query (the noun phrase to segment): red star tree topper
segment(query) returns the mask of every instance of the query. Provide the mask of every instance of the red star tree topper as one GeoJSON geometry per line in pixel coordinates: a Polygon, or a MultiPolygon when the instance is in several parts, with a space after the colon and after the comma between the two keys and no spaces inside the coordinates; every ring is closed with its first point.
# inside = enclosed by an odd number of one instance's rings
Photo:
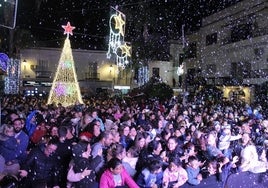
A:
{"type": "Polygon", "coordinates": [[[68,34],[73,35],[72,29],[73,30],[76,28],[72,26],[71,27],[70,22],[67,22],[67,25],[62,25],[62,29],[63,27],[65,31],[64,32],[64,36],[66,33],[68,38],[69,36],[70,35],[68,34]]]}

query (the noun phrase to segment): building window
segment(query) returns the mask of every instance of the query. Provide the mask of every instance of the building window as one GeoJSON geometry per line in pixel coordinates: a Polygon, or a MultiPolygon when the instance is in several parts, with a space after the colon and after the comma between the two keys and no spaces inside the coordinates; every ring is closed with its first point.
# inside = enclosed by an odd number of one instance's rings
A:
{"type": "Polygon", "coordinates": [[[217,42],[217,33],[212,33],[214,34],[207,35],[206,38],[206,45],[208,46],[214,44],[218,43],[217,42]]]}
{"type": "Polygon", "coordinates": [[[232,42],[237,42],[239,41],[248,39],[253,37],[253,35],[252,24],[250,23],[246,23],[248,24],[242,24],[232,27],[231,32],[231,38],[232,42]]]}
{"type": "Polygon", "coordinates": [[[192,58],[196,58],[197,54],[197,46],[196,42],[192,42],[186,47],[185,52],[185,59],[192,58]]]}
{"type": "Polygon", "coordinates": [[[264,53],[264,49],[262,48],[255,48],[254,51],[255,56],[257,60],[260,60],[262,56],[264,53]]]}
{"type": "Polygon", "coordinates": [[[37,66],[36,68],[39,70],[44,70],[48,69],[49,65],[48,60],[38,59],[37,66]]]}
{"type": "Polygon", "coordinates": [[[243,79],[247,78],[251,78],[251,64],[248,62],[235,62],[231,63],[231,69],[230,73],[233,79],[237,81],[238,83],[242,83],[243,81],[243,79]]]}
{"type": "Polygon", "coordinates": [[[247,62],[243,62],[242,66],[243,74],[243,78],[251,78],[251,63],[247,62]]]}
{"type": "Polygon", "coordinates": [[[196,70],[197,69],[192,68],[188,68],[190,69],[187,69],[186,81],[188,85],[192,85],[191,86],[195,84],[196,70]]]}
{"type": "Polygon", "coordinates": [[[179,56],[179,65],[177,66],[179,66],[183,63],[184,59],[184,54],[180,53],[179,56]]]}
{"type": "Polygon", "coordinates": [[[98,66],[97,62],[89,62],[88,65],[88,71],[86,73],[86,79],[90,79],[97,80],[99,79],[99,74],[97,73],[98,67],[98,66]]]}
{"type": "Polygon", "coordinates": [[[159,72],[160,72],[159,68],[154,68],[156,67],[152,68],[152,76],[155,77],[159,77],[159,72]]]}
{"type": "Polygon", "coordinates": [[[216,65],[214,64],[208,64],[206,68],[206,70],[207,74],[212,75],[214,75],[216,71],[216,65]]]}

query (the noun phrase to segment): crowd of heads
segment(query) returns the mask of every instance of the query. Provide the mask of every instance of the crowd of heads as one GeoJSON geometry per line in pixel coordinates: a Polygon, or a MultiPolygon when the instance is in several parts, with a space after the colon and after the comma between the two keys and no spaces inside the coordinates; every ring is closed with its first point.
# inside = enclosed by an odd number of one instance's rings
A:
{"type": "Polygon", "coordinates": [[[149,183],[145,180],[154,174],[154,181],[150,187],[158,186],[167,187],[174,185],[180,186],[187,183],[193,185],[197,185],[207,176],[217,174],[223,170],[229,163],[234,171],[249,171],[255,173],[267,171],[268,121],[260,105],[251,106],[242,101],[231,102],[227,100],[214,102],[196,99],[182,103],[179,99],[174,97],[164,101],[142,99],[132,99],[127,101],[122,98],[108,98],[104,99],[94,98],[86,99],[84,104],[75,104],[66,108],[59,104],[47,105],[43,98],[15,96],[3,96],[1,103],[1,124],[0,167],[2,178],[8,175],[25,178],[23,172],[28,169],[27,164],[30,154],[37,148],[42,148],[46,156],[53,156],[61,171],[63,186],[77,185],[86,179],[71,181],[66,177],[70,168],[74,170],[73,174],[88,172],[81,166],[87,166],[89,171],[95,171],[95,175],[89,179],[96,182],[92,188],[105,178],[101,178],[107,169],[115,175],[122,173],[123,169],[135,180],[140,187],[149,183]],[[177,171],[183,181],[178,182],[178,178],[170,179],[166,176],[173,171],[177,171]],[[23,146],[23,139],[27,145],[23,146]],[[20,138],[21,132],[25,135],[20,138]]]}

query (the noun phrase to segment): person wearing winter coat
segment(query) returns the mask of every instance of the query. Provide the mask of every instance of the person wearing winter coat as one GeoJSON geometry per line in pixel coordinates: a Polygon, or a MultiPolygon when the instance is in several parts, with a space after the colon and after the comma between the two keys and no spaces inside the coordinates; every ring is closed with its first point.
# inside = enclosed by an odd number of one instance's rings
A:
{"type": "Polygon", "coordinates": [[[188,174],[188,178],[187,182],[191,185],[197,185],[201,183],[199,182],[201,182],[203,178],[202,179],[202,174],[200,172],[200,163],[196,157],[194,156],[190,156],[188,160],[188,164],[186,168],[187,174],[188,174]]]}
{"type": "Polygon", "coordinates": [[[179,158],[171,158],[169,162],[169,166],[164,170],[163,175],[163,188],[176,188],[181,186],[187,182],[188,178],[188,176],[186,170],[181,166],[182,164],[179,158]]]}
{"type": "Polygon", "coordinates": [[[140,188],[160,188],[162,185],[163,176],[162,165],[161,161],[157,160],[158,159],[153,159],[138,175],[136,181],[140,188]]]}
{"type": "Polygon", "coordinates": [[[1,160],[0,165],[2,168],[3,169],[0,173],[6,174],[17,175],[19,170],[20,166],[17,160],[16,161],[16,156],[14,155],[17,145],[17,141],[15,137],[13,136],[15,135],[14,128],[12,125],[5,124],[1,127],[3,127],[3,133],[0,133],[0,154],[1,160]]]}
{"type": "Polygon", "coordinates": [[[75,188],[85,188],[89,187],[92,188],[98,188],[98,183],[96,179],[96,176],[95,169],[101,161],[102,150],[100,149],[97,156],[93,158],[91,156],[91,147],[89,142],[85,141],[81,141],[74,145],[72,149],[73,155],[73,169],[74,173],[82,173],[82,176],[85,168],[92,171],[91,172],[88,176],[83,176],[81,180],[74,183],[73,184],[75,188]]]}
{"type": "Polygon", "coordinates": [[[28,116],[27,116],[25,124],[25,130],[29,137],[31,138],[31,137],[35,131],[37,126],[36,117],[37,113],[40,117],[42,115],[38,113],[40,112],[37,110],[32,111],[28,116]]]}
{"type": "Polygon", "coordinates": [[[15,137],[14,136],[15,134],[13,126],[6,124],[4,125],[3,126],[3,133],[0,133],[0,156],[1,154],[4,158],[6,163],[10,164],[14,162],[12,161],[15,160],[16,156],[14,155],[17,145],[17,141],[15,137]]]}
{"type": "Polygon", "coordinates": [[[19,170],[20,176],[24,178],[26,178],[21,181],[22,184],[22,188],[48,188],[52,187],[54,188],[58,188],[57,173],[58,172],[57,167],[57,161],[52,154],[56,151],[58,142],[57,140],[52,139],[46,144],[35,147],[37,148],[32,149],[27,158],[26,162],[22,165],[21,170],[19,170]]]}
{"type": "Polygon", "coordinates": [[[17,141],[17,146],[14,152],[14,155],[20,164],[23,164],[25,161],[27,157],[27,148],[29,144],[29,136],[23,131],[24,125],[21,118],[17,118],[13,120],[12,125],[14,128],[15,133],[15,137],[17,141]]]}

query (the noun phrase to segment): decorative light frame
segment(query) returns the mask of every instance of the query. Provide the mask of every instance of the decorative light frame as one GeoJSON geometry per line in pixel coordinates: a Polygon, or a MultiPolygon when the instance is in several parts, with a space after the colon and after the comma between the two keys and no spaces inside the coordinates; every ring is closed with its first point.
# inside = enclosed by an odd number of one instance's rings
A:
{"type": "Polygon", "coordinates": [[[129,63],[129,57],[131,57],[131,46],[124,41],[125,31],[126,16],[123,13],[112,7],[111,8],[112,14],[110,17],[109,24],[110,28],[109,43],[107,55],[107,58],[110,59],[114,56],[115,56],[117,66],[122,68],[123,70],[129,63]]]}

